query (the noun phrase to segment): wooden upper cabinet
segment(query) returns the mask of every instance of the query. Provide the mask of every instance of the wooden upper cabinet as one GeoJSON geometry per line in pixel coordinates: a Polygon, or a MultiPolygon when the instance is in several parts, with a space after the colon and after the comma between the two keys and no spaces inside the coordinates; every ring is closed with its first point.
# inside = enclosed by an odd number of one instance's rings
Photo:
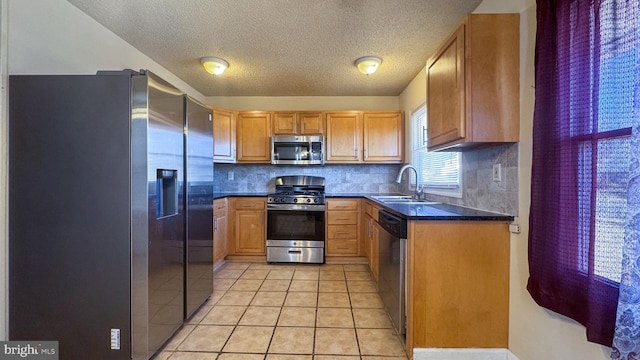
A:
{"type": "Polygon", "coordinates": [[[404,150],[404,121],[402,112],[395,111],[393,112],[364,112],[363,117],[363,145],[364,151],[363,158],[364,162],[395,163],[402,163],[404,150]]]}
{"type": "Polygon", "coordinates": [[[297,118],[295,112],[273,112],[273,135],[292,135],[297,134],[297,118]]]}
{"type": "Polygon", "coordinates": [[[238,112],[236,124],[237,134],[237,162],[260,163],[270,163],[271,112],[250,111],[248,112],[238,112]]]}
{"type": "Polygon", "coordinates": [[[454,148],[469,148],[485,145],[515,142],[519,141],[519,14],[469,14],[452,34],[447,38],[427,64],[427,98],[428,146],[429,150],[441,150],[454,148]]]}
{"type": "Polygon", "coordinates": [[[322,112],[273,112],[273,135],[320,135],[324,133],[324,117],[322,112]]]}
{"type": "Polygon", "coordinates": [[[428,66],[427,88],[428,116],[428,143],[431,147],[465,138],[466,133],[466,120],[464,96],[464,24],[447,41],[428,66]]]}
{"type": "Polygon", "coordinates": [[[214,162],[232,163],[236,163],[236,132],[235,115],[233,111],[213,108],[213,125],[214,147],[214,162]]]}
{"type": "Polygon", "coordinates": [[[358,163],[362,161],[363,150],[362,147],[362,112],[345,111],[343,112],[328,112],[326,115],[326,122],[327,136],[325,144],[326,150],[326,162],[331,163],[358,163]]]}
{"type": "Polygon", "coordinates": [[[321,112],[298,112],[299,133],[303,135],[319,135],[324,134],[325,121],[324,120],[324,114],[321,112]]]}
{"type": "Polygon", "coordinates": [[[326,162],[331,163],[402,163],[404,150],[404,126],[403,113],[399,111],[367,111],[363,112],[347,111],[343,112],[330,112],[326,114],[326,126],[327,130],[326,145],[326,162]]]}

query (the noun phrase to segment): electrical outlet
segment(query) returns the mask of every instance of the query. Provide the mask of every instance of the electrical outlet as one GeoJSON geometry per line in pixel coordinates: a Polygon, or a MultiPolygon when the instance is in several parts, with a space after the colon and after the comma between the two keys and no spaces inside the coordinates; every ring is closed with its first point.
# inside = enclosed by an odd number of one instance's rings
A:
{"type": "Polygon", "coordinates": [[[499,182],[500,180],[501,182],[501,164],[498,163],[493,165],[493,181],[499,182]]]}
{"type": "Polygon", "coordinates": [[[509,231],[512,233],[519,234],[521,233],[521,229],[519,224],[510,224],[509,227],[509,231]]]}
{"type": "Polygon", "coordinates": [[[228,180],[234,180],[234,173],[233,171],[229,171],[228,174],[228,180]]]}

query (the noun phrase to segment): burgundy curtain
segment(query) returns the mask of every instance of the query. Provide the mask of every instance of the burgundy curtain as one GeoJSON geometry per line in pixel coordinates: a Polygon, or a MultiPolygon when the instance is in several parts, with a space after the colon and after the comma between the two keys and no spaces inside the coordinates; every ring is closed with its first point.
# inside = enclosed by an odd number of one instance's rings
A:
{"type": "MultiPolygon", "coordinates": [[[[536,96],[533,131],[533,155],[529,244],[530,275],[527,288],[534,300],[541,306],[574,319],[585,326],[588,340],[608,346],[612,343],[618,297],[618,282],[593,270],[604,260],[596,257],[596,215],[603,173],[596,169],[598,160],[603,158],[603,139],[618,139],[629,135],[631,130],[622,126],[603,126],[604,110],[603,87],[616,87],[605,81],[603,73],[609,71],[602,63],[610,64],[622,49],[617,42],[627,30],[616,26],[617,22],[612,18],[622,14],[626,5],[632,5],[638,0],[537,0],[536,72],[536,96]],[[607,9],[610,4],[621,5],[618,9],[607,9]]],[[[616,175],[612,172],[607,174],[611,180],[616,175]]]]}

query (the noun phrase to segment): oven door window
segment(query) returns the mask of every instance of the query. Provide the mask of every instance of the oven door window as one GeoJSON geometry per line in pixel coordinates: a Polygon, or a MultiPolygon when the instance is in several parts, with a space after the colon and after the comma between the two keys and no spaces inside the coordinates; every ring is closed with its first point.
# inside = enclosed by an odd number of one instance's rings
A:
{"type": "Polygon", "coordinates": [[[324,241],[324,211],[300,211],[268,210],[267,233],[267,239],[272,240],[299,240],[324,241]]]}

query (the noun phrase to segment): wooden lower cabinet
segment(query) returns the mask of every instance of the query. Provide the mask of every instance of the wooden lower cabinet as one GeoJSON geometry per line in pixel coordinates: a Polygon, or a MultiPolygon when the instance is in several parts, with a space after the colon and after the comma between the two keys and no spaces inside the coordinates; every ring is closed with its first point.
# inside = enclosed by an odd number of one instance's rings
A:
{"type": "Polygon", "coordinates": [[[227,211],[227,198],[214,200],[214,216],[213,220],[214,224],[213,249],[213,257],[214,267],[222,261],[224,260],[227,255],[227,224],[228,220],[227,211]]]}
{"type": "Polygon", "coordinates": [[[505,222],[489,221],[408,221],[408,265],[407,350],[411,359],[413,348],[508,348],[509,280],[509,238],[508,226],[505,222]]]}
{"type": "Polygon", "coordinates": [[[351,199],[341,198],[339,199],[327,199],[326,204],[326,246],[325,250],[327,256],[356,256],[360,255],[360,247],[358,243],[359,235],[359,209],[360,199],[351,199]]]}
{"type": "Polygon", "coordinates": [[[364,255],[367,259],[371,271],[377,283],[379,276],[379,260],[378,256],[379,252],[379,235],[378,214],[379,208],[372,202],[367,200],[363,200],[363,210],[362,217],[364,225],[363,230],[363,239],[364,255]]]}
{"type": "Polygon", "coordinates": [[[255,255],[266,256],[266,198],[260,197],[238,197],[236,198],[230,198],[230,221],[228,252],[231,255],[255,255]]]}

